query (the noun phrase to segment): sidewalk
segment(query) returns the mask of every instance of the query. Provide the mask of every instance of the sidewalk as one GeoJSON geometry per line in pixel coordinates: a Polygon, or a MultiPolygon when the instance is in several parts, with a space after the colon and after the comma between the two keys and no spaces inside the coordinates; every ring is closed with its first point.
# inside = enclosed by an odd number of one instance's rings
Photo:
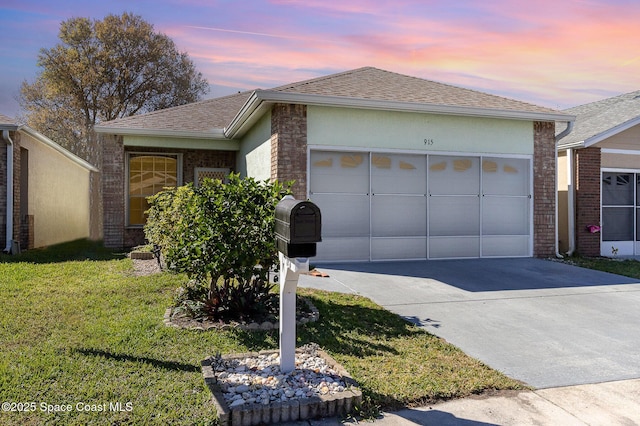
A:
{"type": "MultiPolygon", "coordinates": [[[[478,396],[449,401],[423,407],[386,413],[374,422],[361,422],[358,424],[381,426],[435,425],[439,426],[532,425],[594,426],[599,425],[640,425],[640,379],[622,381],[526,391],[515,391],[501,392],[495,396],[478,396]]],[[[351,422],[342,422],[336,418],[298,422],[291,425],[300,426],[321,426],[354,425],[359,423],[351,422]]]]}

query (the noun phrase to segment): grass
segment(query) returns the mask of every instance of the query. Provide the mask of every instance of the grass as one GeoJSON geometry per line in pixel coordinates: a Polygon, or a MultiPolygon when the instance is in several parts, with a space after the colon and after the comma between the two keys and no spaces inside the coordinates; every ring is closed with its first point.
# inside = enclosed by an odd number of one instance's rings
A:
{"type": "MultiPolygon", "coordinates": [[[[133,276],[131,260],[103,249],[99,245],[81,241],[44,250],[32,251],[14,257],[0,256],[0,394],[0,402],[35,403],[35,412],[0,412],[0,425],[62,424],[66,425],[105,424],[211,424],[215,422],[215,413],[200,372],[200,361],[218,351],[228,353],[278,348],[278,332],[211,331],[203,332],[174,329],[162,325],[163,312],[170,304],[174,289],[186,279],[182,276],[166,273],[143,277],[133,276]],[[46,412],[69,404],[71,412],[46,412]]],[[[315,341],[344,366],[361,385],[368,409],[412,406],[442,399],[462,397],[487,390],[524,388],[521,384],[483,365],[442,340],[410,324],[362,297],[303,289],[299,292],[310,298],[320,312],[320,320],[298,329],[298,345],[315,341]]]]}
{"type": "Polygon", "coordinates": [[[634,278],[640,279],[640,262],[630,259],[616,259],[599,257],[591,258],[574,256],[566,258],[565,262],[578,266],[590,269],[598,270],[634,278]]]}

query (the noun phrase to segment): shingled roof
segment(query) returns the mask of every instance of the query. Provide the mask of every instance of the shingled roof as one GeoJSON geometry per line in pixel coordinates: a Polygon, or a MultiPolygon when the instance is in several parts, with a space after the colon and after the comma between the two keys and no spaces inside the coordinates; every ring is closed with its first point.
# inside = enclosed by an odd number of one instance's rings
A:
{"type": "Polygon", "coordinates": [[[217,135],[221,137],[223,128],[227,137],[232,137],[248,127],[258,115],[262,114],[266,105],[277,102],[343,106],[467,115],[491,116],[523,119],[572,120],[573,116],[552,109],[503,97],[370,67],[357,69],[285,85],[266,90],[258,90],[199,102],[108,122],[95,127],[100,132],[143,133],[144,128],[162,135],[173,132],[217,135]]]}
{"type": "Polygon", "coordinates": [[[527,112],[555,113],[559,111],[503,97],[442,83],[383,70],[372,67],[366,67],[327,76],[277,87],[270,91],[342,97],[348,98],[449,106],[520,111],[527,112]]]}
{"type": "Polygon", "coordinates": [[[223,97],[205,100],[184,105],[119,119],[103,123],[97,126],[103,133],[110,129],[117,130],[132,130],[151,129],[163,132],[169,131],[201,133],[207,133],[224,128],[230,122],[250,96],[252,92],[248,91],[223,97]]]}
{"type": "Polygon", "coordinates": [[[592,144],[607,136],[614,134],[640,123],[640,90],[628,93],[564,110],[576,117],[573,131],[560,141],[560,146],[572,145],[577,143],[592,144]]]}
{"type": "Polygon", "coordinates": [[[10,126],[16,125],[16,124],[15,120],[7,116],[0,113],[0,125],[12,125],[10,126]]]}

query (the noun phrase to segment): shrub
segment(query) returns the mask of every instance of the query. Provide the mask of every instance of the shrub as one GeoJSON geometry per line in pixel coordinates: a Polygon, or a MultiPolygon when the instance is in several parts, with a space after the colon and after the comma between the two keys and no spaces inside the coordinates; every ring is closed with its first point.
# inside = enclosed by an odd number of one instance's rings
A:
{"type": "Polygon", "coordinates": [[[151,206],[145,232],[150,243],[159,245],[168,267],[178,272],[184,272],[191,278],[208,285],[209,289],[204,305],[204,310],[210,318],[217,319],[234,316],[244,317],[267,309],[271,299],[269,295],[272,286],[268,281],[268,272],[278,260],[274,234],[275,206],[284,195],[288,194],[290,185],[284,186],[276,182],[260,181],[250,178],[240,179],[239,174],[231,174],[226,184],[219,180],[205,179],[201,186],[196,188],[191,184],[178,188],[164,191],[150,198],[151,206]]]}

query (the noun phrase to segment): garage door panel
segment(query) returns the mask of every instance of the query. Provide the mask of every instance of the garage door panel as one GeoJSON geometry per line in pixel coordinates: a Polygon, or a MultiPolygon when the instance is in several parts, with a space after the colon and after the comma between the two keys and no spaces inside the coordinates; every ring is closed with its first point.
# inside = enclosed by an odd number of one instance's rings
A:
{"type": "Polygon", "coordinates": [[[419,259],[426,259],[427,255],[426,244],[427,244],[426,237],[422,238],[373,238],[371,242],[372,260],[387,260],[410,259],[414,260],[419,259]]]}
{"type": "Polygon", "coordinates": [[[529,256],[530,249],[529,244],[530,239],[529,236],[519,235],[514,235],[510,236],[482,236],[482,257],[510,257],[529,256]]]}
{"type": "Polygon", "coordinates": [[[480,231],[479,211],[480,202],[478,197],[434,197],[429,197],[429,234],[433,236],[474,236],[479,235],[480,231]]]}
{"type": "Polygon", "coordinates": [[[369,261],[369,257],[370,241],[368,237],[349,237],[345,238],[323,237],[323,241],[317,244],[317,256],[313,260],[324,261],[369,261]]]}
{"type": "Polygon", "coordinates": [[[482,219],[482,227],[483,235],[529,235],[529,224],[530,220],[529,209],[529,197],[490,197],[486,196],[483,198],[482,219]]]}
{"type": "Polygon", "coordinates": [[[426,186],[426,158],[422,155],[411,155],[385,154],[373,153],[371,156],[371,190],[373,194],[426,194],[427,190],[426,186]]]}
{"type": "Polygon", "coordinates": [[[486,195],[508,195],[512,196],[525,195],[529,195],[530,191],[529,180],[530,172],[529,167],[530,161],[526,159],[500,158],[484,157],[482,163],[482,192],[486,195]]]}
{"type": "Polygon", "coordinates": [[[433,259],[444,258],[475,258],[480,256],[480,237],[429,237],[429,258],[433,259]]]}
{"type": "Polygon", "coordinates": [[[320,208],[322,220],[322,230],[323,236],[331,237],[346,236],[368,236],[370,233],[369,217],[370,207],[369,197],[367,195],[337,194],[313,194],[311,200],[320,208]]]}
{"type": "Polygon", "coordinates": [[[386,195],[374,195],[372,198],[371,213],[372,229],[372,236],[377,237],[404,236],[426,236],[427,232],[426,211],[427,213],[426,197],[422,196],[386,195]]]}
{"type": "Polygon", "coordinates": [[[344,193],[369,194],[369,165],[368,154],[364,153],[344,152],[311,152],[310,193],[344,193]]]}
{"type": "Polygon", "coordinates": [[[429,156],[428,189],[430,195],[464,195],[479,194],[480,187],[479,158],[475,157],[435,156],[429,156]]]}

